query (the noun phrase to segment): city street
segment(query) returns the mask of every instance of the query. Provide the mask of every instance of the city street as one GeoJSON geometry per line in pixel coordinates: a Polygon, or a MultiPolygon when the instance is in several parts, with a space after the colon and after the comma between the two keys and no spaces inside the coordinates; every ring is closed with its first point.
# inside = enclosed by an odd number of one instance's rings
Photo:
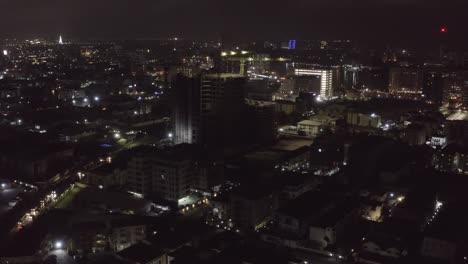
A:
{"type": "Polygon", "coordinates": [[[12,188],[0,189],[0,218],[4,216],[7,212],[13,208],[16,203],[16,202],[15,198],[20,194],[23,189],[20,187],[14,187],[16,188],[12,188]]]}

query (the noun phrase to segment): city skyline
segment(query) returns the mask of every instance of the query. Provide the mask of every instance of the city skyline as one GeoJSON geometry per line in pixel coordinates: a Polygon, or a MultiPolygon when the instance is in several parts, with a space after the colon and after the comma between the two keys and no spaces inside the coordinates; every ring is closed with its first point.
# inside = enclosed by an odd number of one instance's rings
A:
{"type": "Polygon", "coordinates": [[[228,37],[241,40],[254,40],[263,38],[334,39],[350,39],[369,42],[414,43],[421,45],[434,41],[441,26],[446,26],[451,39],[456,43],[468,41],[466,28],[456,23],[463,16],[468,4],[464,1],[453,0],[449,1],[428,0],[395,1],[325,1],[321,0],[311,1],[296,1],[289,4],[262,0],[251,1],[223,2],[209,1],[195,2],[182,0],[170,2],[142,0],[135,6],[124,0],[111,1],[107,0],[95,1],[37,1],[19,0],[19,1],[0,1],[0,23],[5,26],[0,33],[0,37],[49,37],[61,34],[65,36],[89,38],[116,38],[123,39],[146,38],[158,38],[178,35],[182,37],[195,39],[228,37]]]}
{"type": "Polygon", "coordinates": [[[468,0],[296,0],[288,2],[260,0],[217,1],[161,0],[0,0],[0,264],[331,264],[407,264],[411,263],[468,264],[468,215],[459,212],[468,211],[468,27],[464,23],[468,0]]]}

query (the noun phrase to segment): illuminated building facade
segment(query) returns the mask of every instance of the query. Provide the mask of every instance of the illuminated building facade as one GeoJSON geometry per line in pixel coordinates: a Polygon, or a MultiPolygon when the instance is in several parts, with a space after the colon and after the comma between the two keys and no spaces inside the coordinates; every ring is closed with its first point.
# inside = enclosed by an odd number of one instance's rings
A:
{"type": "Polygon", "coordinates": [[[327,98],[333,96],[333,72],[332,70],[322,69],[294,69],[294,75],[297,76],[320,76],[320,89],[319,96],[323,98],[327,98]]]}

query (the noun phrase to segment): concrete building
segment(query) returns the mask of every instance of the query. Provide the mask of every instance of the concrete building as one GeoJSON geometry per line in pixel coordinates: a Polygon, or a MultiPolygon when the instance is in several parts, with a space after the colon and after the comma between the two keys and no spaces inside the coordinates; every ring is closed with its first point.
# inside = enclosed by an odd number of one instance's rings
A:
{"type": "Polygon", "coordinates": [[[126,166],[127,166],[126,162],[111,162],[113,163],[103,165],[99,167],[94,170],[87,172],[84,180],[87,184],[97,186],[104,188],[115,187],[121,187],[125,185],[127,181],[127,175],[126,166]]]}
{"type": "Polygon", "coordinates": [[[367,127],[378,128],[381,126],[382,120],[380,116],[374,113],[362,113],[351,110],[347,112],[347,117],[346,119],[348,124],[356,126],[367,127]]]}
{"type": "Polygon", "coordinates": [[[247,131],[243,131],[246,139],[252,143],[256,144],[271,143],[275,141],[277,137],[277,127],[275,121],[275,111],[276,103],[270,102],[261,101],[253,100],[246,100],[246,113],[245,118],[247,131]]]}
{"type": "Polygon", "coordinates": [[[179,204],[179,200],[191,193],[192,189],[198,190],[204,192],[210,192],[212,187],[220,184],[223,176],[222,169],[223,162],[212,152],[207,153],[201,150],[198,145],[190,144],[180,144],[164,149],[159,149],[151,147],[144,147],[137,151],[129,161],[127,167],[127,190],[140,194],[144,197],[151,197],[158,198],[173,202],[175,205],[179,204]]]}
{"type": "Polygon", "coordinates": [[[193,146],[183,144],[181,145],[177,145],[170,149],[156,152],[152,160],[152,192],[158,196],[167,200],[175,202],[189,194],[197,174],[195,163],[193,146]]]}
{"type": "Polygon", "coordinates": [[[275,225],[273,233],[285,240],[295,241],[308,240],[315,244],[318,249],[323,249],[330,245],[334,245],[341,239],[347,225],[359,218],[359,209],[353,200],[347,200],[345,196],[330,194],[313,190],[303,194],[296,199],[290,202],[275,212],[274,217],[274,221],[275,225]]]}
{"type": "Polygon", "coordinates": [[[130,221],[114,221],[112,224],[111,234],[110,235],[113,251],[117,252],[125,249],[139,242],[144,240],[146,237],[146,225],[143,224],[133,223],[130,221]]]}
{"type": "Polygon", "coordinates": [[[304,120],[297,123],[298,133],[299,134],[303,133],[306,136],[313,137],[317,136],[320,132],[323,125],[321,122],[319,122],[312,120],[304,120]]]}
{"type": "Polygon", "coordinates": [[[462,146],[453,143],[445,146],[437,151],[434,155],[434,164],[435,169],[442,172],[451,173],[464,174],[468,174],[468,150],[462,146]]]}
{"type": "Polygon", "coordinates": [[[395,67],[390,69],[389,76],[389,91],[396,93],[422,93],[423,89],[423,73],[421,69],[405,67],[395,67]]]}
{"type": "Polygon", "coordinates": [[[323,98],[327,98],[333,96],[333,71],[328,69],[294,69],[292,73],[296,76],[319,76],[320,78],[320,89],[318,95],[323,98]]]}
{"type": "MultiPolygon", "coordinates": [[[[3,142],[0,151],[0,168],[6,172],[14,173],[17,177],[35,181],[44,180],[48,179],[60,172],[65,165],[69,164],[73,157],[73,149],[63,145],[39,143],[35,145],[23,146],[19,143],[13,144],[13,142],[3,142]]],[[[32,141],[31,144],[35,144],[32,141]]]]}
{"type": "Polygon", "coordinates": [[[149,196],[152,192],[152,163],[151,156],[147,155],[151,153],[149,149],[145,149],[133,156],[129,161],[127,167],[127,190],[136,193],[140,194],[143,196],[149,196]]]}
{"type": "Polygon", "coordinates": [[[276,103],[275,107],[275,111],[278,113],[283,113],[287,115],[294,113],[297,109],[296,103],[292,101],[286,100],[276,100],[275,103],[276,103]]]}
{"type": "Polygon", "coordinates": [[[256,190],[248,188],[250,190],[243,189],[237,190],[230,195],[229,204],[229,216],[236,225],[245,230],[256,230],[267,224],[275,208],[275,200],[272,193],[260,189],[256,190]]]}
{"type": "Polygon", "coordinates": [[[175,144],[184,143],[194,144],[200,142],[201,129],[200,110],[200,80],[197,78],[192,78],[181,75],[178,75],[174,85],[174,102],[173,115],[172,119],[174,123],[174,140],[175,144]]]}
{"type": "Polygon", "coordinates": [[[423,82],[423,94],[428,101],[437,105],[441,105],[443,101],[443,95],[444,91],[442,74],[440,70],[429,70],[429,69],[424,71],[423,82]]]}
{"type": "Polygon", "coordinates": [[[146,239],[146,222],[147,220],[133,216],[114,216],[110,215],[106,216],[98,215],[90,215],[84,214],[77,217],[70,223],[69,228],[72,230],[70,234],[69,248],[71,252],[81,254],[88,252],[102,252],[110,249],[111,251],[116,252],[123,250],[145,239],[146,239]]]}
{"type": "Polygon", "coordinates": [[[408,143],[410,145],[422,145],[426,143],[426,132],[424,126],[419,124],[414,123],[407,126],[402,133],[402,137],[404,141],[408,143]]]}
{"type": "Polygon", "coordinates": [[[168,260],[167,254],[157,246],[153,245],[147,241],[143,241],[130,247],[117,253],[121,258],[126,260],[128,263],[137,264],[166,264],[170,263],[168,260]]]}
{"type": "Polygon", "coordinates": [[[229,145],[236,144],[241,140],[238,132],[241,124],[241,113],[244,106],[244,95],[246,83],[246,79],[241,75],[237,74],[226,74],[204,74],[194,77],[178,76],[174,86],[174,103],[173,118],[176,144],[184,143],[215,146],[229,145]]]}

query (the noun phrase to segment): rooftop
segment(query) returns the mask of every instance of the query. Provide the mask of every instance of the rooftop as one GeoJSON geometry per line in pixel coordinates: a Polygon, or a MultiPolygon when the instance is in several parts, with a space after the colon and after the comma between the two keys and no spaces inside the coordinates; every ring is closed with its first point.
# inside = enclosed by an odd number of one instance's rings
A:
{"type": "Polygon", "coordinates": [[[146,241],[142,241],[119,252],[117,254],[124,259],[130,260],[139,263],[147,263],[158,258],[163,255],[163,251],[157,247],[146,241]]]}
{"type": "Polygon", "coordinates": [[[321,191],[310,191],[303,194],[296,199],[288,203],[277,211],[278,213],[289,216],[308,221],[312,224],[316,224],[321,226],[326,225],[334,224],[353,208],[355,201],[352,199],[348,199],[343,195],[321,191]]]}
{"type": "Polygon", "coordinates": [[[317,121],[311,120],[303,120],[299,122],[298,121],[298,125],[305,125],[314,126],[318,126],[322,125],[322,123],[317,121]]]}

